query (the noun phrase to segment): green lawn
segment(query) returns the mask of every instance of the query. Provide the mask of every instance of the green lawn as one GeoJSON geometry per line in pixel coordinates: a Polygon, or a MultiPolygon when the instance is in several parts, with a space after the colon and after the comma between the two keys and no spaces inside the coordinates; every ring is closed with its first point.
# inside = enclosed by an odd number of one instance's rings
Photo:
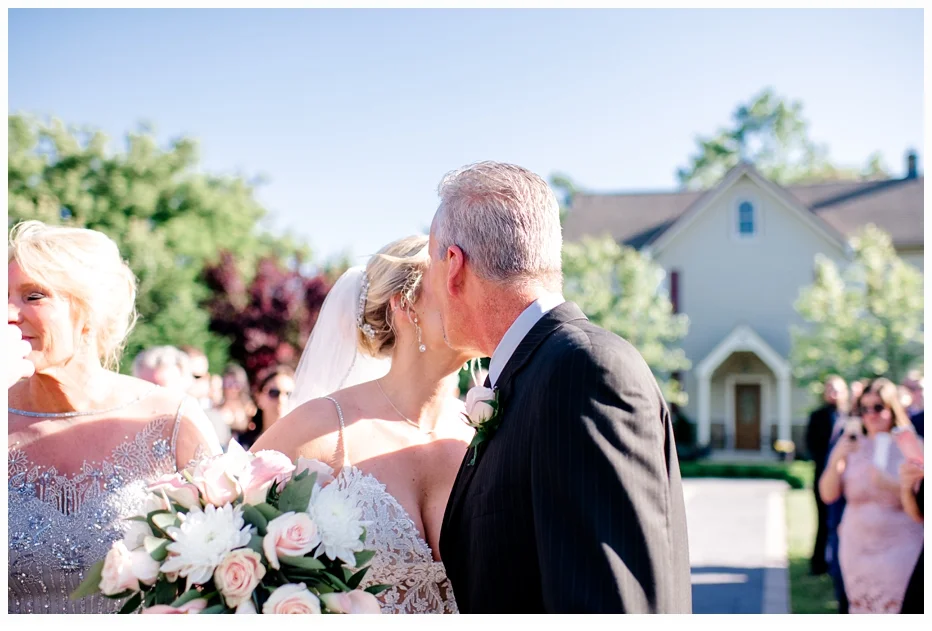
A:
{"type": "Polygon", "coordinates": [[[788,490],[786,497],[786,504],[790,598],[791,613],[838,613],[838,606],[835,598],[831,579],[826,575],[816,577],[809,574],[810,562],[817,525],[817,516],[815,503],[811,488],[795,490],[788,490]]]}

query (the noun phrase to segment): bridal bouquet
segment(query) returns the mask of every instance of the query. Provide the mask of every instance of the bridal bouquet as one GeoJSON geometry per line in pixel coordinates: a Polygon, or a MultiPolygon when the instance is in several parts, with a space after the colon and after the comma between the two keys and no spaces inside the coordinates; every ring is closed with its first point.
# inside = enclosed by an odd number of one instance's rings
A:
{"type": "Polygon", "coordinates": [[[295,463],[277,451],[246,452],[234,440],[227,453],[200,462],[178,474],[165,475],[149,485],[150,496],[142,514],[129,518],[133,522],[122,540],[114,542],[106,557],[90,568],[87,576],[71,597],[75,600],[97,592],[114,599],[129,597],[120,613],[130,613],[142,607],[141,613],[379,613],[379,604],[374,595],[391,586],[381,584],[358,590],[374,552],[364,549],[366,533],[357,503],[332,481],[332,469],[321,461],[299,458],[295,463]]]}

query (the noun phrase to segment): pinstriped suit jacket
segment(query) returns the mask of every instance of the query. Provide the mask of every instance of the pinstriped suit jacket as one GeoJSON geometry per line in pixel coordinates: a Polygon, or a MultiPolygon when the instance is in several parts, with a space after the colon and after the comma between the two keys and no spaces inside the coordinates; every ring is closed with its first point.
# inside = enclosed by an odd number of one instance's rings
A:
{"type": "Polygon", "coordinates": [[[440,540],[441,553],[461,613],[691,612],[691,589],[684,501],[670,415],[652,373],[638,352],[625,340],[592,324],[574,303],[566,302],[549,312],[533,327],[507,363],[497,383],[503,419],[495,435],[480,446],[475,464],[470,467],[471,449],[464,458],[446,509],[440,540]]]}

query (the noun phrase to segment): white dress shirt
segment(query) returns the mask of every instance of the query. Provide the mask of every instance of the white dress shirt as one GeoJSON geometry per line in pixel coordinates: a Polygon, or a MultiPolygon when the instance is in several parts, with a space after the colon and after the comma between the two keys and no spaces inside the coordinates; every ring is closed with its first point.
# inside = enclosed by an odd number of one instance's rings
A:
{"type": "Polygon", "coordinates": [[[500,375],[516,349],[537,322],[545,315],[556,307],[565,302],[564,296],[557,294],[548,294],[536,300],[524,310],[512,324],[496,348],[491,358],[489,366],[489,374],[490,384],[494,388],[500,375]]]}

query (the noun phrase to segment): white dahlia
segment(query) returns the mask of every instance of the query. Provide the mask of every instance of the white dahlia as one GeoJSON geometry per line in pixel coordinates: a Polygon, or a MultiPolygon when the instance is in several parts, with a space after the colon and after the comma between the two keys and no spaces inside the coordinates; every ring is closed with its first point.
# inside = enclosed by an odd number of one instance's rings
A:
{"type": "Polygon", "coordinates": [[[332,560],[339,558],[350,566],[355,566],[354,552],[363,551],[364,545],[360,538],[363,532],[364,523],[361,518],[361,511],[358,505],[358,500],[336,484],[330,484],[323,488],[315,487],[309,505],[308,512],[318,528],[321,544],[317,549],[316,556],[324,554],[332,560]]]}
{"type": "Polygon", "coordinates": [[[186,518],[180,527],[170,527],[166,530],[174,541],[167,546],[169,555],[161,567],[162,572],[170,573],[175,572],[187,578],[187,590],[193,585],[206,583],[229,552],[247,545],[251,539],[252,527],[245,524],[242,514],[242,508],[227,504],[220,508],[210,505],[206,506],[203,512],[192,512],[187,514],[186,518]]]}

